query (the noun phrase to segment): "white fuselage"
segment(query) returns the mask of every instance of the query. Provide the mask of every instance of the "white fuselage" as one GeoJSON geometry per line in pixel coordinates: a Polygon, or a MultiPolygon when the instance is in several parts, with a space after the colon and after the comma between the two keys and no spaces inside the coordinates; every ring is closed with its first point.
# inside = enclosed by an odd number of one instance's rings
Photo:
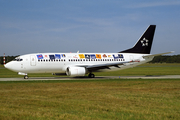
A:
{"type": "Polygon", "coordinates": [[[67,68],[70,67],[77,67],[75,66],[82,67],[86,67],[96,65],[116,63],[122,62],[124,64],[117,66],[119,67],[112,66],[108,67],[111,69],[101,69],[104,70],[118,70],[136,66],[147,62],[152,60],[154,58],[152,57],[148,58],[150,59],[145,59],[142,57],[148,54],[146,54],[118,53],[38,53],[34,54],[30,54],[24,55],[18,57],[13,61],[10,62],[5,65],[5,67],[11,70],[16,72],[27,73],[66,73],[67,68]]]}

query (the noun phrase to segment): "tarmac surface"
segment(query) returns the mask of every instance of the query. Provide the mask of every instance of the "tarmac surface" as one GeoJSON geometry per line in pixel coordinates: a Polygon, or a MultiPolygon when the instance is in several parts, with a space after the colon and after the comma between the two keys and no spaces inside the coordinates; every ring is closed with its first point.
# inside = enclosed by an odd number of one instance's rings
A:
{"type": "Polygon", "coordinates": [[[158,75],[156,76],[96,76],[95,78],[81,77],[29,77],[28,79],[24,79],[24,77],[20,78],[0,78],[0,81],[27,81],[42,80],[94,80],[109,79],[180,79],[180,75],[158,75]]]}

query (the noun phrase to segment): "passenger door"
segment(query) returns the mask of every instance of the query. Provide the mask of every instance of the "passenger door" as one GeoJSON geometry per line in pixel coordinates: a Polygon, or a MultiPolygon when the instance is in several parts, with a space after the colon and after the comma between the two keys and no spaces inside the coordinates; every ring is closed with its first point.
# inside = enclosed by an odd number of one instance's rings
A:
{"type": "Polygon", "coordinates": [[[31,55],[30,58],[30,62],[31,66],[36,66],[36,59],[35,55],[31,55]]]}

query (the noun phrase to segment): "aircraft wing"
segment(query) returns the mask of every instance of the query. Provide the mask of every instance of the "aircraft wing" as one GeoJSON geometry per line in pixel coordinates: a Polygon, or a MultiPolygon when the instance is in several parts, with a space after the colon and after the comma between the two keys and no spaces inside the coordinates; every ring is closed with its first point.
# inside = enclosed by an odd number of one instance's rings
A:
{"type": "Polygon", "coordinates": [[[151,57],[160,56],[161,55],[173,53],[175,51],[173,51],[164,53],[149,55],[143,56],[144,59],[151,57]]]}
{"type": "Polygon", "coordinates": [[[110,63],[106,64],[90,65],[86,66],[80,66],[83,67],[87,67],[85,68],[89,70],[87,71],[97,71],[101,69],[112,69],[109,67],[114,67],[121,68],[117,65],[124,65],[126,63],[130,63],[126,61],[126,62],[110,63]]]}
{"type": "MultiPolygon", "coordinates": [[[[124,65],[125,63],[129,63],[132,61],[128,61],[124,62],[112,63],[104,64],[92,65],[84,66],[81,67],[87,67],[85,68],[89,70],[87,71],[97,71],[101,69],[112,69],[109,67],[115,67],[120,68],[119,65],[124,65]]],[[[143,56],[144,59],[148,59],[146,58],[157,56],[167,54],[175,52],[173,51],[169,52],[163,53],[158,54],[150,55],[143,56]]]]}

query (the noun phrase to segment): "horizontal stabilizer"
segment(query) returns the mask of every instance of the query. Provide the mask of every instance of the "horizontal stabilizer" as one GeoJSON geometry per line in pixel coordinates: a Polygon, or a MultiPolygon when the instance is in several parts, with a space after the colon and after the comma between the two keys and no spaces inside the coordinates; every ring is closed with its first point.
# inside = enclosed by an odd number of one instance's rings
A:
{"type": "Polygon", "coordinates": [[[173,53],[175,51],[173,51],[169,52],[163,53],[150,55],[143,56],[143,58],[153,57],[162,55],[167,54],[173,53]]]}

